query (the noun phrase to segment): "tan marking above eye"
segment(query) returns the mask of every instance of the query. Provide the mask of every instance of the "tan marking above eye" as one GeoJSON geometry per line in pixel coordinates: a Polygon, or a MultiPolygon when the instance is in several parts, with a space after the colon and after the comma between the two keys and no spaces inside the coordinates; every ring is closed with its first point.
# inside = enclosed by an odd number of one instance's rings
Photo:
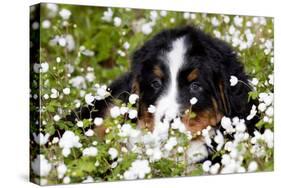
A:
{"type": "Polygon", "coordinates": [[[190,81],[192,81],[196,79],[196,77],[197,79],[199,75],[199,71],[197,68],[193,70],[187,75],[187,80],[190,81]]]}
{"type": "Polygon", "coordinates": [[[160,66],[156,65],[155,67],[154,65],[153,71],[154,75],[158,77],[159,78],[163,78],[164,76],[164,74],[161,69],[160,66]]]}

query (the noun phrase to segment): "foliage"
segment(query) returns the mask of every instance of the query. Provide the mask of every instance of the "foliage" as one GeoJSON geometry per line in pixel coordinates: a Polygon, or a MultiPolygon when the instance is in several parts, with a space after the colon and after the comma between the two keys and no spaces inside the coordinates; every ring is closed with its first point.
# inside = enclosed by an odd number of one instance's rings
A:
{"type": "MultiPolygon", "coordinates": [[[[32,122],[31,129],[31,145],[34,149],[31,153],[32,180],[41,184],[53,184],[100,181],[109,181],[129,179],[179,176],[256,171],[267,171],[273,169],[273,148],[272,144],[273,120],[273,18],[192,13],[144,10],[134,10],[126,8],[109,8],[66,5],[41,4],[40,23],[32,23],[32,30],[40,29],[40,62],[35,63],[32,68],[35,74],[40,72],[40,96],[36,95],[36,83],[32,83],[31,98],[40,98],[40,121],[32,122]],[[184,151],[189,148],[190,134],[179,129],[168,128],[168,137],[156,142],[161,145],[157,148],[142,140],[152,134],[147,130],[140,130],[128,115],[134,115],[135,109],[133,104],[116,103],[116,112],[112,111],[111,116],[101,120],[89,119],[78,120],[76,124],[63,121],[63,117],[75,109],[92,103],[92,97],[106,97],[107,93],[106,85],[130,68],[130,57],[135,50],[155,34],[163,29],[190,24],[199,27],[208,33],[224,40],[231,44],[238,53],[241,61],[245,66],[246,72],[253,78],[251,82],[254,90],[249,93],[249,98],[259,99],[259,103],[249,114],[260,116],[260,121],[256,126],[258,130],[266,129],[268,134],[262,134],[257,131],[253,137],[237,130],[237,124],[232,119],[230,125],[244,138],[237,141],[236,145],[225,137],[222,142],[222,149],[217,152],[215,156],[222,156],[221,164],[212,164],[208,161],[202,164],[189,164],[184,151]],[[106,128],[105,138],[101,139],[96,133],[98,121],[102,121],[106,128]],[[70,131],[62,136],[57,130],[70,131]],[[230,142],[236,149],[226,149],[230,142]],[[236,170],[230,169],[229,164],[235,165],[236,170]],[[175,145],[166,145],[175,141],[175,145]]],[[[31,111],[37,111],[36,104],[31,104],[31,111]]],[[[209,136],[209,130],[205,130],[204,138],[209,136]]]]}

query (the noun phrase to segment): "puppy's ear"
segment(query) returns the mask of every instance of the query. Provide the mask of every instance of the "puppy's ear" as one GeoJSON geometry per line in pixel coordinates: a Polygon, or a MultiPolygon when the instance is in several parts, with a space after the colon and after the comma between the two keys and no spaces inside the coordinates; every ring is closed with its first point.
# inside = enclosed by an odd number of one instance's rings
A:
{"type": "Polygon", "coordinates": [[[237,55],[233,49],[226,43],[218,39],[214,39],[210,41],[211,47],[206,51],[208,56],[216,62],[218,63],[215,69],[217,89],[221,103],[221,107],[226,115],[232,117],[237,116],[243,118],[248,115],[250,109],[252,104],[249,103],[248,98],[248,93],[252,90],[248,82],[249,77],[245,73],[243,64],[239,61],[237,55]],[[231,86],[230,84],[230,80],[231,76],[237,77],[238,81],[237,85],[231,86]]]}

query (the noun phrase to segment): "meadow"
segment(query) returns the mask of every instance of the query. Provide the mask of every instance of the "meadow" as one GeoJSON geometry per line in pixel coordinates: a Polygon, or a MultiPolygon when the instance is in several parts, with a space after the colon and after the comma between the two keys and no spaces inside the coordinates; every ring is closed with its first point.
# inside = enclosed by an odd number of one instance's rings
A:
{"type": "MultiPolygon", "coordinates": [[[[39,100],[41,104],[31,102],[30,110],[40,113],[40,119],[31,119],[30,131],[31,163],[31,180],[41,185],[78,183],[170,177],[252,172],[267,171],[272,171],[274,166],[273,158],[274,106],[273,98],[274,88],[273,74],[274,62],[273,18],[184,12],[152,10],[138,10],[126,8],[113,8],[47,4],[40,4],[40,20],[31,23],[31,30],[40,32],[39,61],[32,64],[31,71],[38,83],[31,80],[31,86],[30,95],[31,101],[39,100]],[[139,129],[133,121],[137,114],[137,110],[134,106],[138,97],[132,93],[128,105],[116,100],[116,105],[109,111],[111,116],[104,118],[80,119],[75,123],[66,122],[62,119],[75,109],[88,105],[92,105],[94,100],[102,100],[110,95],[108,88],[109,83],[130,68],[130,63],[133,52],[145,42],[161,30],[186,25],[193,25],[212,35],[229,43],[236,51],[247,72],[251,78],[250,82],[253,89],[249,94],[249,98],[258,99],[258,105],[254,105],[246,119],[260,116],[260,120],[256,125],[256,132],[251,136],[245,130],[244,119],[224,117],[221,123],[226,132],[216,132],[213,138],[217,144],[215,156],[221,156],[221,160],[218,164],[208,160],[202,163],[190,164],[185,153],[192,135],[183,130],[180,123],[165,127],[166,137],[162,139],[155,138],[153,134],[147,130],[139,129]],[[100,139],[93,130],[102,124],[106,127],[104,139],[100,139]],[[234,139],[230,140],[225,136],[232,133],[234,139]],[[57,131],[63,129],[63,134],[57,131]]],[[[208,127],[200,133],[205,138],[206,144],[211,138],[208,127]]],[[[154,107],[150,105],[149,112],[154,114],[154,107]]],[[[235,85],[235,78],[230,79],[230,83],[235,85]]],[[[31,16],[37,10],[31,7],[31,16]]]]}

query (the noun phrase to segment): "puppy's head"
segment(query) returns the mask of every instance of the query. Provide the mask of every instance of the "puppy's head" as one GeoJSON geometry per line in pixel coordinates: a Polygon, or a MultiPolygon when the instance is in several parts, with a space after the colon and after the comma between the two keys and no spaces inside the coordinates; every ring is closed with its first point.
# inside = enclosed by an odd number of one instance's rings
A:
{"type": "Polygon", "coordinates": [[[141,126],[146,127],[152,130],[155,125],[164,120],[172,121],[176,118],[180,118],[185,125],[186,129],[194,133],[201,130],[210,125],[215,127],[223,116],[236,116],[241,117],[246,116],[249,109],[247,98],[249,89],[245,84],[247,81],[247,77],[243,70],[242,65],[237,61],[236,56],[232,49],[225,43],[220,40],[211,37],[192,27],[187,27],[183,28],[163,31],[147,42],[139,49],[135,53],[133,57],[132,74],[134,78],[132,92],[138,93],[140,97],[138,106],[139,110],[139,122],[141,126]],[[240,80],[237,85],[231,87],[229,82],[231,74],[235,76],[240,80]],[[147,111],[150,104],[156,106],[156,111],[153,115],[147,111]],[[196,103],[191,102],[197,99],[196,103]]]}

